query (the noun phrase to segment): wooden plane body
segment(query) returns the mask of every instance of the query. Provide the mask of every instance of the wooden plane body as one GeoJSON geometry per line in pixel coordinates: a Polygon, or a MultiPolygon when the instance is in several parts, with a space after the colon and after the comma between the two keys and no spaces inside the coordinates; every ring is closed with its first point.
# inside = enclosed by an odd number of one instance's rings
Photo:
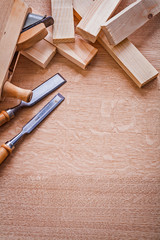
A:
{"type": "Polygon", "coordinates": [[[32,92],[33,91],[19,88],[10,83],[20,54],[19,51],[29,48],[42,39],[48,34],[48,32],[44,24],[42,23],[22,33],[21,32],[23,26],[28,14],[32,12],[32,9],[27,6],[22,0],[2,0],[0,3],[0,18],[1,22],[0,31],[0,86],[0,101],[4,99],[4,97],[13,97],[29,102],[32,96],[32,92]]]}

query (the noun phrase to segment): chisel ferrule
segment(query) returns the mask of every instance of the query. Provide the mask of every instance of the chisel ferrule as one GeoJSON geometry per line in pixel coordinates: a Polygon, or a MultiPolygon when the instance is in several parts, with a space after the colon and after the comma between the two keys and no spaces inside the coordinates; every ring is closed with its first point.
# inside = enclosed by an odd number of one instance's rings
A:
{"type": "MultiPolygon", "coordinates": [[[[6,147],[5,147],[10,153],[14,150],[15,146],[9,141],[8,140],[5,144],[6,147]]],[[[2,144],[2,146],[3,146],[3,145],[2,144]]]]}
{"type": "Polygon", "coordinates": [[[9,116],[9,119],[11,119],[15,117],[15,115],[13,109],[10,109],[6,110],[6,111],[9,116]]]}

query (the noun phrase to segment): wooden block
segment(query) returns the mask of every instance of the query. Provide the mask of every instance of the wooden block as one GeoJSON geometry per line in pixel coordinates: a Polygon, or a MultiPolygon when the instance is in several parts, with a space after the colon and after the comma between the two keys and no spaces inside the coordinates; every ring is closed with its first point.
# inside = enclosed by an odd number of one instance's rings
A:
{"type": "MultiPolygon", "coordinates": [[[[148,82],[157,77],[158,73],[158,72],[148,61],[132,43],[127,39],[120,44],[116,46],[115,47],[110,45],[105,34],[101,31],[98,38],[98,42],[103,46],[116,61],[124,70],[133,80],[138,86],[138,87],[142,87],[144,85],[148,82]]],[[[81,12],[82,16],[82,18],[85,14],[85,12],[81,12]]],[[[75,10],[78,11],[78,8],[75,10]]]]}
{"type": "Polygon", "coordinates": [[[112,14],[114,10],[115,10],[122,0],[96,0],[85,14],[82,19],[79,23],[76,28],[77,33],[78,33],[84,38],[94,43],[98,37],[99,32],[100,34],[101,27],[105,22],[112,14]]]}
{"type": "Polygon", "coordinates": [[[106,35],[110,44],[115,45],[116,45],[122,41],[135,31],[146,23],[153,17],[160,12],[160,0],[138,0],[123,10],[118,14],[106,22],[102,27],[102,29],[106,35]]]}
{"type": "MultiPolygon", "coordinates": [[[[57,49],[60,54],[68,59],[83,69],[87,68],[86,67],[90,62],[96,54],[98,50],[88,43],[79,37],[77,35],[75,38],[75,42],[73,43],[62,43],[54,44],[57,48],[57,49]]],[[[50,32],[46,37],[45,39],[51,43],[53,42],[52,35],[50,32]]]]}
{"type": "Polygon", "coordinates": [[[54,19],[53,38],[54,43],[65,42],[73,42],[75,41],[74,26],[73,13],[73,9],[72,0],[51,0],[52,15],[54,19]]]}
{"type": "Polygon", "coordinates": [[[142,87],[143,86],[150,81],[158,76],[158,72],[149,62],[140,52],[128,39],[123,40],[123,41],[116,46],[110,45],[107,39],[107,38],[103,32],[101,32],[98,40],[101,44],[110,54],[125,71],[133,80],[138,86],[138,87],[142,87]]]}
{"type": "Polygon", "coordinates": [[[8,80],[8,70],[15,52],[16,50],[16,45],[20,32],[22,28],[27,15],[29,12],[29,10],[27,6],[23,1],[19,0],[15,0],[12,6],[11,12],[9,13],[9,17],[2,34],[0,41],[0,47],[1,51],[0,56],[0,77],[1,75],[0,82],[0,98],[1,100],[3,86],[6,80],[8,80]]]}
{"type": "Polygon", "coordinates": [[[34,46],[24,51],[21,51],[21,54],[29,59],[43,68],[45,68],[54,56],[56,53],[56,47],[51,44],[45,40],[44,39],[42,40],[34,45],[34,46]]]}
{"type": "Polygon", "coordinates": [[[92,5],[94,1],[95,0],[86,0],[82,2],[82,0],[73,0],[74,15],[78,18],[77,19],[81,20],[81,16],[83,16],[83,13],[87,10],[85,9],[89,9],[92,5]]]}

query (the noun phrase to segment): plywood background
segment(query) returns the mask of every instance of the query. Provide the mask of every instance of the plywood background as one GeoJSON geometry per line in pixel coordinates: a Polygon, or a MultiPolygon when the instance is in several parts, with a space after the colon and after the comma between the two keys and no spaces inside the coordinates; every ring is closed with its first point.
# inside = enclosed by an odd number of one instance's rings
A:
{"type": "MultiPolygon", "coordinates": [[[[160,239],[160,109],[160,82],[159,78],[148,84],[143,89],[139,89],[102,47],[98,43],[94,45],[100,50],[86,70],[82,70],[58,54],[53,59],[45,70],[21,56],[12,82],[20,86],[32,89],[59,71],[68,81],[66,85],[32,108],[21,111],[14,120],[0,128],[0,144],[10,139],[18,133],[23,125],[31,118],[58,92],[62,93],[66,98],[65,102],[53,113],[31,134],[24,139],[17,147],[12,156],[7,159],[0,167],[0,239],[7,240],[30,239],[69,240],[144,239],[156,240],[160,239]]],[[[160,70],[160,15],[158,15],[129,38],[136,45],[159,72],[160,70]]],[[[40,12],[50,13],[50,0],[27,0],[28,3],[40,12]]],[[[18,102],[10,99],[0,103],[0,110],[13,106],[18,102]]],[[[122,9],[133,1],[129,0],[122,2],[118,10],[122,9]]]]}

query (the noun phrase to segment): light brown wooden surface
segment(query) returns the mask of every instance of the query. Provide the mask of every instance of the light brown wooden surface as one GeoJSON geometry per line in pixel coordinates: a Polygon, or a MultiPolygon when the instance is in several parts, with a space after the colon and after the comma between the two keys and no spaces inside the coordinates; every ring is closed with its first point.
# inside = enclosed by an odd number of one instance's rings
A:
{"type": "MultiPolygon", "coordinates": [[[[160,100],[160,79],[151,82],[141,89],[138,88],[113,59],[97,42],[94,46],[99,49],[98,53],[86,70],[82,70],[59,54],[55,56],[45,70],[21,56],[12,82],[22,87],[33,88],[58,71],[69,81],[63,87],[30,109],[24,109],[10,122],[0,128],[0,145],[16,135],[24,124],[46,104],[57,92],[61,92],[66,98],[65,102],[40,125],[34,132],[18,145],[11,155],[0,167],[0,239],[7,240],[29,239],[44,240],[82,240],[131,239],[158,240],[160,236],[160,209],[159,205],[160,193],[160,112],[159,108],[160,100]]],[[[159,41],[160,31],[159,27],[160,15],[158,15],[129,38],[134,44],[153,65],[160,72],[160,52],[159,41]]],[[[32,0],[28,2],[36,9],[50,13],[50,0],[41,1],[32,0]]],[[[0,110],[11,107],[18,101],[9,99],[5,102],[0,103],[0,110]]],[[[133,0],[122,1],[118,9],[119,12],[133,0]]]]}
{"type": "Polygon", "coordinates": [[[160,12],[160,1],[158,0],[138,0],[131,4],[126,8],[118,14],[106,22],[102,27],[102,28],[106,35],[110,44],[116,45],[122,41],[141,27],[146,23],[153,17],[160,12]]]}
{"type": "Polygon", "coordinates": [[[54,43],[69,42],[74,42],[75,40],[74,24],[73,13],[73,7],[72,0],[51,0],[51,2],[52,16],[54,20],[53,35],[53,41],[54,43]]]}

